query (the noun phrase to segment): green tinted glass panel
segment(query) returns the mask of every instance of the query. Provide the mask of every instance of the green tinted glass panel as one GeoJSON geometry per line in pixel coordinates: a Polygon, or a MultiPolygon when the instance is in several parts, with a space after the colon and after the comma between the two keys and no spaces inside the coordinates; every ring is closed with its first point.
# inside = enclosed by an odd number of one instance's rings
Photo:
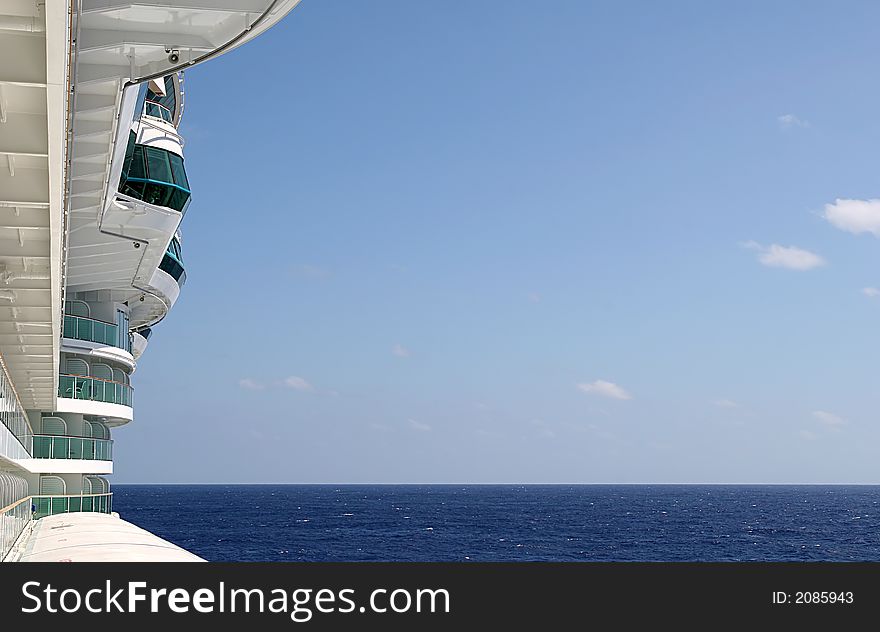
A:
{"type": "Polygon", "coordinates": [[[59,397],[82,399],[122,404],[131,406],[132,398],[132,389],[130,385],[86,377],[60,376],[59,381],[59,397]]]}
{"type": "Polygon", "coordinates": [[[174,183],[186,189],[190,189],[184,167],[184,163],[182,157],[172,153],[168,154],[174,179],[174,183]]]}
{"type": "Polygon", "coordinates": [[[144,147],[142,146],[135,146],[128,175],[129,178],[146,178],[146,173],[143,151],[144,147]]]}
{"type": "Polygon", "coordinates": [[[173,209],[182,211],[186,203],[190,197],[190,193],[175,188],[171,188],[168,206],[173,209]]]}
{"type": "Polygon", "coordinates": [[[36,517],[39,518],[48,515],[50,506],[51,498],[37,498],[33,500],[32,504],[35,509],[36,517]]]}
{"type": "Polygon", "coordinates": [[[147,182],[144,187],[143,200],[148,203],[160,206],[169,206],[170,195],[172,191],[172,187],[153,182],[147,182]]]}
{"type": "Polygon", "coordinates": [[[84,440],[80,438],[71,438],[67,440],[69,443],[69,458],[74,459],[81,459],[85,458],[84,453],[84,440]]]}
{"type": "Polygon", "coordinates": [[[127,177],[128,177],[130,170],[135,147],[136,136],[134,132],[130,130],[127,147],[120,180],[120,190],[121,190],[127,177]]]}
{"type": "Polygon", "coordinates": [[[63,437],[55,437],[53,443],[54,444],[52,450],[53,454],[53,458],[68,458],[70,446],[70,439],[63,437]]]}
{"type": "Polygon", "coordinates": [[[165,96],[161,96],[148,89],[146,96],[146,100],[149,102],[156,102],[161,104],[173,112],[175,105],[174,79],[170,75],[165,77],[165,88],[166,94],[165,96]]]}
{"type": "Polygon", "coordinates": [[[50,458],[51,453],[52,439],[51,437],[33,437],[33,454],[34,458],[50,458]]]}
{"type": "Polygon", "coordinates": [[[84,340],[88,340],[91,339],[93,331],[93,321],[89,320],[90,319],[79,318],[77,324],[77,333],[76,338],[84,340]]]}
{"type": "Polygon", "coordinates": [[[158,148],[154,147],[145,147],[148,171],[148,179],[169,183],[173,182],[172,174],[168,158],[169,153],[158,148]]]}
{"type": "Polygon", "coordinates": [[[143,195],[145,186],[145,183],[141,181],[133,181],[129,180],[121,190],[122,194],[128,195],[137,199],[143,199],[143,195]]]}

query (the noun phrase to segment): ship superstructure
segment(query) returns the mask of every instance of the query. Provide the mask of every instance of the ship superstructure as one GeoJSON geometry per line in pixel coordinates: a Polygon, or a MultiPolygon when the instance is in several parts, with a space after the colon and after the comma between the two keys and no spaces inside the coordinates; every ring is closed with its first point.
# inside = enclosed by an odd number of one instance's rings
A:
{"type": "Polygon", "coordinates": [[[0,509],[0,559],[184,559],[193,556],[113,516],[111,482],[114,433],[134,419],[134,371],[156,325],[168,314],[186,280],[180,226],[192,199],[185,163],[184,140],[179,131],[185,103],[184,71],[254,38],[289,12],[300,0],[153,0],[146,2],[111,0],[4,0],[0,7],[0,509]],[[162,544],[106,547],[102,537],[110,525],[129,525],[132,541],[151,537],[162,544]],[[53,558],[51,537],[77,541],[53,558]],[[41,519],[62,514],[67,518],[52,518],[52,532],[42,529],[41,519]]]}

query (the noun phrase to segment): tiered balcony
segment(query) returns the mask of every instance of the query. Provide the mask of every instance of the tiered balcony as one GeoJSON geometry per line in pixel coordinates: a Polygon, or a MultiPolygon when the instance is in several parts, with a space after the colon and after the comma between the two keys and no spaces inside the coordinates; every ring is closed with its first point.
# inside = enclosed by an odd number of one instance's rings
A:
{"type": "Polygon", "coordinates": [[[66,495],[38,495],[32,496],[33,517],[36,519],[61,513],[80,512],[88,512],[111,513],[112,507],[112,492],[98,494],[66,495]]]}
{"type": "Polygon", "coordinates": [[[32,454],[33,458],[58,459],[70,459],[91,460],[112,461],[112,449],[113,441],[109,439],[101,439],[81,437],[54,435],[34,435],[32,454]]]}
{"type": "Polygon", "coordinates": [[[126,332],[120,335],[118,325],[90,318],[65,314],[64,321],[63,336],[66,338],[98,343],[119,348],[131,353],[131,336],[126,332]]]}
{"type": "Polygon", "coordinates": [[[58,396],[64,398],[94,401],[123,405],[128,407],[132,407],[133,391],[131,385],[95,377],[62,374],[59,378],[59,391],[58,396]]]}

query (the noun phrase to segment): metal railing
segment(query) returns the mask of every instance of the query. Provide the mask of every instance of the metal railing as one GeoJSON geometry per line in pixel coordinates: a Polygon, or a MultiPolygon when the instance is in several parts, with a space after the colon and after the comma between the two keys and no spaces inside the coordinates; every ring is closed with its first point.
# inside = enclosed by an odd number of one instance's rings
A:
{"type": "Polygon", "coordinates": [[[149,116],[148,118],[141,118],[140,121],[141,124],[161,132],[166,136],[170,138],[183,148],[185,145],[185,139],[176,131],[172,132],[164,127],[157,124],[149,119],[158,117],[149,116]]]}
{"type": "Polygon", "coordinates": [[[31,452],[32,430],[27,415],[11,379],[5,362],[0,355],[0,421],[14,436],[21,447],[14,449],[14,444],[6,447],[10,452],[2,456],[20,458],[31,452]]]}
{"type": "Polygon", "coordinates": [[[112,440],[58,435],[34,435],[32,456],[36,458],[97,460],[112,461],[112,440]]]}
{"type": "Polygon", "coordinates": [[[7,506],[0,509],[0,560],[4,559],[21,533],[31,520],[32,516],[30,496],[27,496],[7,506]]]}
{"type": "Polygon", "coordinates": [[[60,374],[58,397],[95,401],[125,405],[131,408],[132,404],[133,389],[130,385],[91,376],[79,376],[60,374]]]}
{"type": "Polygon", "coordinates": [[[144,106],[144,115],[160,119],[173,125],[173,115],[170,109],[159,103],[149,101],[145,101],[144,106]]]}
{"type": "Polygon", "coordinates": [[[0,509],[0,562],[6,557],[26,527],[33,521],[44,517],[63,513],[80,512],[93,512],[110,514],[112,510],[112,492],[105,493],[66,495],[29,495],[7,506],[0,509]]]}
{"type": "Polygon", "coordinates": [[[118,325],[90,318],[64,314],[63,336],[67,338],[99,343],[123,349],[131,353],[131,335],[124,335],[124,340],[120,341],[119,336],[118,325]]]}
{"type": "Polygon", "coordinates": [[[33,518],[37,519],[62,513],[79,512],[88,512],[111,513],[112,507],[112,492],[97,494],[61,495],[35,495],[30,497],[32,500],[33,518]]]}

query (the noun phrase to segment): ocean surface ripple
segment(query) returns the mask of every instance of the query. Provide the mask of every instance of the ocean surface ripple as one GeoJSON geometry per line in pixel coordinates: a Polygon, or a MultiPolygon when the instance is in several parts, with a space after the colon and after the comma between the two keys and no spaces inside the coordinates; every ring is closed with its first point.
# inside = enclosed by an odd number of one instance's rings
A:
{"type": "Polygon", "coordinates": [[[211,561],[880,561],[880,486],[807,486],[427,485],[209,485],[115,485],[112,508],[124,518],[211,561]]]}

